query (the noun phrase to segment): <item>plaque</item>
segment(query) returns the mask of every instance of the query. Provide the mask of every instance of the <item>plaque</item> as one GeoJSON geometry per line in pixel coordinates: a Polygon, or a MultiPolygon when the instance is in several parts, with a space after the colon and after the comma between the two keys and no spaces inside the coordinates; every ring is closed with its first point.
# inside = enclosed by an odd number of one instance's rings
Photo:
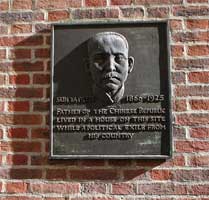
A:
{"type": "Polygon", "coordinates": [[[131,159],[165,159],[170,157],[172,153],[170,86],[168,32],[167,22],[162,21],[160,22],[129,22],[74,24],[55,24],[52,28],[52,67],[51,90],[51,158],[60,159],[78,159],[82,158],[93,159],[131,159]]]}

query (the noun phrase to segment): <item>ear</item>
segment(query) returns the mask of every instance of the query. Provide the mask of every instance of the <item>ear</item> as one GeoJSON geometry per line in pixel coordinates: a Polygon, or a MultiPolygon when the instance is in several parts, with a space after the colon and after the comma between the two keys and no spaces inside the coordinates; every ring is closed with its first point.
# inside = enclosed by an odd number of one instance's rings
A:
{"type": "Polygon", "coordinates": [[[128,73],[130,73],[133,69],[134,63],[134,59],[131,55],[128,59],[128,68],[129,66],[128,73]]]}

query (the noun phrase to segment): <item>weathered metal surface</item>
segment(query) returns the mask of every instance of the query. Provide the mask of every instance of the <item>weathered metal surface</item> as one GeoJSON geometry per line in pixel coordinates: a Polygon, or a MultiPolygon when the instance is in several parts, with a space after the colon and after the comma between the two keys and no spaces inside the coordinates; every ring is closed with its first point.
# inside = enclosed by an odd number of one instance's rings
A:
{"type": "Polygon", "coordinates": [[[169,62],[169,57],[167,31],[167,22],[147,23],[131,22],[133,23],[98,24],[53,25],[52,52],[51,115],[51,158],[155,158],[160,158],[164,159],[171,156],[171,124],[169,62]]]}

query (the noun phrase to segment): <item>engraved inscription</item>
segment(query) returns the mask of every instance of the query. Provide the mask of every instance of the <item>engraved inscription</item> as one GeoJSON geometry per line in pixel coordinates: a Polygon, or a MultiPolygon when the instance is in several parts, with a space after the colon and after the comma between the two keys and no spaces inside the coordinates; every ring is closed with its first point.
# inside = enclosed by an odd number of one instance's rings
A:
{"type": "MultiPolygon", "coordinates": [[[[59,133],[72,133],[76,134],[83,133],[88,133],[83,136],[86,140],[129,140],[133,138],[134,134],[142,134],[147,132],[164,131],[166,130],[166,119],[164,115],[166,111],[165,108],[160,107],[149,107],[127,108],[113,108],[115,107],[92,109],[72,109],[60,108],[58,107],[55,112],[56,113],[54,121],[54,130],[59,133]]],[[[158,105],[158,100],[163,101],[163,95],[150,95],[148,96],[131,96],[131,98],[135,97],[134,103],[138,103],[136,100],[138,99],[145,103],[144,99],[151,101],[155,99],[156,106],[158,105]]],[[[67,99],[65,96],[61,99],[67,99]]],[[[130,99],[130,96],[126,98],[130,99]]],[[[63,101],[63,106],[65,103],[63,101]]]]}

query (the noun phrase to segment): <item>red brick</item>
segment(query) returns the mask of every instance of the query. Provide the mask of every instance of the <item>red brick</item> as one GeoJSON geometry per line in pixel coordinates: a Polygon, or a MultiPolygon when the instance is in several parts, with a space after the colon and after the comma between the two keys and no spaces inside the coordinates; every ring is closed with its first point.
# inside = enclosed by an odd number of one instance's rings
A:
{"type": "Polygon", "coordinates": [[[173,72],[172,75],[172,83],[175,84],[179,84],[187,82],[186,81],[186,77],[185,72],[173,72]]]}
{"type": "Polygon", "coordinates": [[[44,63],[42,61],[32,62],[34,63],[30,62],[22,61],[19,61],[15,62],[2,62],[0,63],[1,65],[0,72],[13,72],[11,73],[18,72],[34,72],[38,71],[39,72],[44,71],[44,63]]]}
{"type": "Polygon", "coordinates": [[[8,130],[7,137],[12,138],[27,138],[28,136],[28,130],[25,128],[9,128],[8,130]]]}
{"type": "Polygon", "coordinates": [[[182,25],[182,20],[174,19],[169,21],[171,22],[169,23],[171,30],[182,30],[183,26],[182,25]]]}
{"type": "Polygon", "coordinates": [[[209,156],[207,155],[203,156],[199,155],[195,156],[191,156],[189,159],[189,164],[190,166],[201,167],[208,167],[209,165],[209,156]]]}
{"type": "Polygon", "coordinates": [[[5,168],[1,168],[0,173],[0,178],[7,179],[9,178],[10,171],[7,167],[7,169],[5,168]]]}
{"type": "Polygon", "coordinates": [[[0,2],[0,9],[1,11],[5,11],[9,9],[9,1],[5,0],[4,0],[0,2]]]}
{"type": "Polygon", "coordinates": [[[17,62],[9,62],[1,63],[1,66],[0,71],[5,72],[30,72],[43,71],[44,69],[44,63],[41,61],[33,62],[28,61],[28,62],[19,61],[17,62]]]}
{"type": "Polygon", "coordinates": [[[207,58],[195,58],[184,60],[186,59],[180,59],[176,58],[178,59],[174,59],[174,63],[175,69],[179,70],[188,69],[208,69],[209,67],[209,59],[207,58]]]}
{"type": "Polygon", "coordinates": [[[177,86],[175,90],[175,95],[179,97],[195,96],[207,96],[205,97],[209,96],[208,92],[209,88],[209,87],[205,86],[177,86]]]}
{"type": "Polygon", "coordinates": [[[105,161],[103,160],[81,160],[83,161],[79,161],[79,165],[84,166],[104,166],[105,165],[105,161]]]}
{"type": "Polygon", "coordinates": [[[6,192],[11,193],[26,193],[27,191],[27,183],[21,182],[10,182],[6,183],[6,192]]]}
{"type": "Polygon", "coordinates": [[[163,163],[163,161],[155,159],[151,160],[138,160],[136,161],[136,165],[142,167],[154,167],[159,165],[163,163]]]}
{"type": "Polygon", "coordinates": [[[171,178],[171,174],[172,175],[170,170],[152,170],[150,173],[151,178],[154,180],[169,180],[171,178]]]}
{"type": "Polygon", "coordinates": [[[0,117],[0,124],[9,125],[38,125],[42,124],[42,115],[37,115],[33,114],[35,115],[29,114],[15,114],[17,115],[11,114],[1,114],[0,117]]]}
{"type": "Polygon", "coordinates": [[[28,163],[28,156],[20,154],[16,155],[14,155],[8,154],[6,157],[6,161],[7,165],[27,165],[28,163]]]}
{"type": "Polygon", "coordinates": [[[34,74],[33,77],[33,83],[36,84],[49,84],[50,82],[50,75],[48,74],[34,74]]]}
{"type": "Polygon", "coordinates": [[[173,171],[172,176],[172,180],[175,181],[181,182],[190,181],[203,181],[201,180],[208,181],[209,179],[209,170],[190,169],[186,170],[177,170],[173,171]]]}
{"type": "Polygon", "coordinates": [[[50,50],[46,48],[44,49],[36,49],[35,52],[35,57],[38,58],[50,58],[50,50]]]}
{"type": "Polygon", "coordinates": [[[189,19],[187,20],[186,21],[186,26],[187,28],[192,30],[195,29],[202,29],[204,30],[209,28],[209,20],[207,19],[189,19]]]}
{"type": "Polygon", "coordinates": [[[11,169],[10,172],[10,177],[14,179],[38,179],[42,178],[42,170],[38,169],[31,169],[25,168],[21,168],[19,169],[11,169]]]}
{"type": "Polygon", "coordinates": [[[49,11],[48,14],[48,20],[51,21],[57,21],[67,19],[69,19],[69,12],[64,10],[65,11],[61,10],[63,11],[49,11]]]}
{"type": "Polygon", "coordinates": [[[29,142],[17,141],[15,142],[2,142],[2,146],[1,146],[3,151],[22,152],[40,152],[41,150],[41,143],[39,142],[29,142]]]}
{"type": "MultiPolygon", "coordinates": [[[[201,185],[197,185],[191,186],[190,191],[189,190],[190,194],[201,195],[208,195],[209,193],[209,186],[207,185],[203,185],[205,184],[201,185]]],[[[199,199],[201,200],[208,200],[208,197],[204,198],[199,199]]]]}
{"type": "Polygon", "coordinates": [[[13,24],[11,27],[11,33],[31,33],[32,31],[32,25],[30,24],[13,24]]]}
{"type": "Polygon", "coordinates": [[[79,192],[79,183],[48,183],[36,184],[31,183],[30,188],[31,188],[31,192],[36,193],[50,193],[67,194],[75,194],[79,192]]]}
{"type": "Polygon", "coordinates": [[[175,100],[174,103],[173,107],[174,111],[180,112],[188,110],[187,109],[186,100],[184,99],[185,100],[182,99],[180,100],[175,100]]]}
{"type": "Polygon", "coordinates": [[[33,138],[37,138],[48,139],[49,137],[49,129],[47,128],[34,128],[33,130],[32,128],[32,132],[31,130],[32,134],[31,137],[33,138]]]}
{"type": "Polygon", "coordinates": [[[88,194],[105,194],[106,192],[106,185],[103,183],[83,183],[82,185],[82,189],[83,193],[88,194]]]}
{"type": "Polygon", "coordinates": [[[143,8],[139,7],[121,7],[120,9],[122,13],[123,18],[124,17],[131,18],[142,18],[144,16],[144,12],[143,8]]]}
{"type": "Polygon", "coordinates": [[[5,103],[4,102],[0,102],[0,112],[3,112],[5,108],[5,103]]]}
{"type": "Polygon", "coordinates": [[[0,49],[0,59],[6,59],[6,50],[4,49],[0,49]]]}
{"type": "Polygon", "coordinates": [[[30,78],[28,74],[21,74],[19,75],[10,75],[9,78],[9,83],[11,84],[13,84],[20,85],[18,84],[23,85],[28,85],[30,82],[30,78]]]}
{"type": "Polygon", "coordinates": [[[173,133],[174,137],[178,139],[181,138],[181,139],[184,138],[185,140],[186,136],[186,132],[184,128],[182,127],[173,127],[173,133]]]}
{"type": "Polygon", "coordinates": [[[88,8],[89,5],[89,7],[93,7],[106,6],[107,4],[106,0],[85,0],[85,4],[88,8]]]}
{"type": "Polygon", "coordinates": [[[205,139],[209,138],[209,128],[192,128],[190,131],[190,135],[192,138],[196,138],[205,139]]]}
{"type": "Polygon", "coordinates": [[[207,32],[178,32],[180,33],[176,33],[172,35],[174,41],[177,42],[197,42],[195,41],[200,42],[208,42],[209,40],[209,33],[207,32]]]}
{"type": "Polygon", "coordinates": [[[36,11],[34,12],[33,13],[33,19],[36,21],[44,21],[45,17],[45,16],[44,12],[36,11]]]}
{"type": "Polygon", "coordinates": [[[34,16],[33,12],[29,11],[23,12],[25,11],[20,12],[18,11],[16,12],[8,12],[0,13],[1,19],[2,22],[6,24],[12,24],[18,22],[18,23],[27,22],[32,22],[32,21],[34,17],[34,16]]]}
{"type": "Polygon", "coordinates": [[[174,195],[181,194],[187,194],[187,187],[184,185],[175,184],[173,183],[164,182],[162,183],[147,183],[139,184],[138,187],[138,194],[145,195],[147,194],[152,195],[150,194],[159,195],[169,195],[176,194],[174,195]]]}
{"type": "MultiPolygon", "coordinates": [[[[34,98],[43,97],[43,89],[41,88],[18,88],[14,91],[16,92],[14,96],[24,98],[34,98]]],[[[1,95],[1,89],[0,91],[0,97],[1,95]]]]}
{"type": "Polygon", "coordinates": [[[44,165],[55,165],[56,163],[56,166],[64,166],[69,165],[67,166],[77,165],[77,162],[74,160],[49,160],[48,156],[44,156],[36,155],[35,156],[31,156],[31,165],[39,166],[44,165]]]}
{"type": "Polygon", "coordinates": [[[40,24],[36,24],[35,27],[35,32],[50,33],[51,29],[51,24],[47,24],[39,23],[40,24]]]}
{"type": "Polygon", "coordinates": [[[124,180],[128,181],[135,180],[141,180],[139,181],[146,180],[144,181],[150,180],[150,176],[149,175],[146,171],[146,170],[141,168],[139,169],[128,169],[123,171],[123,174],[124,180]]]}
{"type": "Polygon", "coordinates": [[[71,179],[80,180],[94,180],[92,179],[101,180],[115,180],[117,177],[117,172],[116,170],[108,169],[96,169],[94,170],[70,170],[70,175],[71,179]]]}
{"type": "Polygon", "coordinates": [[[184,47],[181,45],[175,45],[171,46],[171,53],[173,57],[182,57],[184,52],[184,47]]]}
{"type": "Polygon", "coordinates": [[[43,198],[36,197],[30,196],[32,197],[26,196],[21,196],[23,195],[19,196],[7,196],[2,199],[3,200],[43,200],[43,198]]]}
{"type": "Polygon", "coordinates": [[[4,138],[3,137],[3,133],[4,134],[2,129],[0,129],[0,139],[4,138]]]}
{"type": "Polygon", "coordinates": [[[136,0],[135,3],[135,4],[140,5],[154,5],[169,4],[180,4],[184,1],[182,0],[136,0]]]}
{"type": "Polygon", "coordinates": [[[188,3],[208,3],[208,1],[206,0],[187,0],[188,3]]]}
{"type": "Polygon", "coordinates": [[[0,25],[0,34],[7,34],[8,32],[8,27],[6,26],[0,25]]]}
{"type": "Polygon", "coordinates": [[[10,51],[10,59],[22,59],[31,58],[31,50],[29,49],[14,49],[10,51]]]}
{"type": "Polygon", "coordinates": [[[8,111],[13,111],[11,112],[16,111],[29,111],[29,106],[30,106],[28,101],[19,101],[15,102],[12,101],[8,102],[8,111]]]}
{"type": "Polygon", "coordinates": [[[60,1],[52,0],[38,0],[37,3],[37,8],[46,9],[64,9],[74,7],[80,7],[82,2],[81,0],[58,0],[60,1]]]}
{"type": "Polygon", "coordinates": [[[169,8],[167,7],[153,7],[151,8],[147,8],[148,17],[164,18],[169,16],[169,8]]]}
{"type": "Polygon", "coordinates": [[[4,75],[0,75],[0,85],[6,85],[6,76],[4,75]]]}
{"type": "Polygon", "coordinates": [[[160,166],[167,167],[176,167],[177,166],[184,167],[186,162],[185,159],[185,157],[181,155],[175,156],[177,155],[173,156],[173,158],[167,161],[160,166]]]}
{"type": "Polygon", "coordinates": [[[31,165],[45,165],[49,164],[48,159],[49,158],[45,156],[35,155],[36,156],[31,156],[31,165]]]}
{"type": "MultiPolygon", "coordinates": [[[[51,43],[51,36],[46,36],[46,44],[50,45],[51,43]]],[[[47,71],[49,67],[50,68],[51,67],[50,63],[52,62],[48,61],[47,64],[47,71]]]]}
{"type": "Polygon", "coordinates": [[[192,110],[209,110],[209,100],[190,100],[190,103],[189,101],[192,110]]]}
{"type": "Polygon", "coordinates": [[[12,7],[13,9],[17,10],[28,9],[32,9],[32,0],[13,0],[12,7]]]}
{"type": "Polygon", "coordinates": [[[205,125],[209,123],[209,115],[207,114],[198,114],[194,113],[196,114],[183,114],[176,116],[176,123],[180,125],[189,126],[200,125],[204,125],[205,123],[205,125]]]}
{"type": "Polygon", "coordinates": [[[65,169],[47,169],[46,172],[46,179],[61,180],[65,179],[67,178],[67,174],[65,169]]]}
{"type": "Polygon", "coordinates": [[[119,16],[119,10],[115,8],[110,8],[112,9],[84,9],[86,10],[77,9],[73,11],[72,10],[72,15],[73,19],[87,19],[104,18],[118,18],[119,16]]]}
{"type": "Polygon", "coordinates": [[[69,199],[71,200],[118,200],[118,199],[110,197],[75,197],[73,198],[69,199]]]}
{"type": "Polygon", "coordinates": [[[131,5],[132,1],[133,0],[111,0],[111,5],[131,5]]]}
{"type": "Polygon", "coordinates": [[[188,75],[188,79],[190,82],[197,83],[209,83],[209,72],[190,72],[188,75]]]}
{"type": "Polygon", "coordinates": [[[183,6],[175,6],[173,9],[173,15],[176,16],[181,16],[185,17],[192,16],[207,16],[209,13],[209,7],[205,6],[187,6],[189,7],[183,6]]]}
{"type": "Polygon", "coordinates": [[[116,183],[112,184],[112,190],[111,194],[118,195],[129,195],[133,194],[131,195],[135,194],[135,192],[133,184],[129,183],[116,183]]]}
{"type": "Polygon", "coordinates": [[[130,160],[109,160],[109,162],[108,162],[110,166],[122,166],[120,167],[125,166],[131,166],[132,165],[132,161],[130,160]]]}
{"type": "Polygon", "coordinates": [[[177,141],[175,144],[176,153],[177,152],[186,152],[184,153],[189,152],[207,152],[209,149],[209,142],[205,141],[177,141]]]}
{"type": "Polygon", "coordinates": [[[18,36],[8,37],[4,36],[6,37],[0,37],[0,46],[38,46],[43,44],[43,36],[34,36],[28,37],[18,36]]]}

